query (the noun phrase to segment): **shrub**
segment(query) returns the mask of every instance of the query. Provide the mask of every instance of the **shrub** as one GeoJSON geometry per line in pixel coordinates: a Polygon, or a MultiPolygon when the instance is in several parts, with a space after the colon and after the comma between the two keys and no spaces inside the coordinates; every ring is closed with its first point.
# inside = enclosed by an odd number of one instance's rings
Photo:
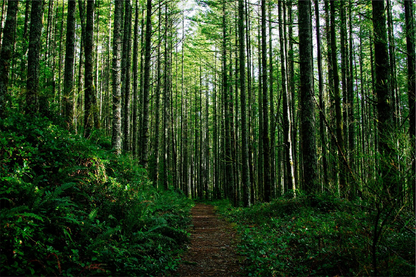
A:
{"type": "MultiPolygon", "coordinates": [[[[238,223],[237,228],[240,236],[239,251],[245,258],[245,269],[248,276],[262,276],[349,275],[373,275],[372,256],[372,250],[373,226],[375,211],[359,203],[347,201],[325,194],[324,195],[302,196],[293,199],[279,198],[267,204],[263,203],[257,204],[249,208],[232,208],[227,202],[217,202],[218,206],[221,213],[234,222],[238,223]]],[[[401,215],[402,219],[392,222],[385,231],[377,247],[378,270],[381,275],[398,276],[414,276],[415,270],[415,251],[414,247],[415,240],[414,231],[408,228],[415,214],[410,213],[401,215]]]]}
{"type": "Polygon", "coordinates": [[[11,114],[7,119],[0,119],[1,138],[0,161],[0,203],[2,208],[0,214],[0,275],[155,275],[164,273],[175,268],[179,260],[178,255],[189,234],[184,230],[189,222],[190,201],[173,190],[161,191],[156,190],[147,177],[146,171],[128,156],[115,156],[108,147],[107,139],[97,132],[93,142],[72,134],[45,118],[11,114]]]}

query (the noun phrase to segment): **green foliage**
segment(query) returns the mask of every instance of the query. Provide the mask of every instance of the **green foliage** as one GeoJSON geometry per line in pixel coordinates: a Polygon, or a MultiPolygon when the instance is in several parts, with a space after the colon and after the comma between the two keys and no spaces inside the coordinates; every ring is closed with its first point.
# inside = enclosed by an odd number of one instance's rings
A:
{"type": "MultiPolygon", "coordinates": [[[[240,236],[239,253],[246,257],[245,268],[249,276],[295,276],[316,275],[321,276],[350,275],[373,275],[372,256],[372,249],[374,233],[373,226],[377,211],[362,204],[338,199],[328,194],[308,196],[302,196],[292,199],[279,198],[268,204],[262,203],[249,208],[233,208],[226,202],[218,202],[219,211],[229,219],[238,223],[237,228],[240,236]]],[[[378,271],[380,275],[395,276],[415,276],[415,234],[410,222],[414,219],[414,213],[401,213],[394,221],[390,221],[384,230],[376,249],[377,253],[378,271]]]]}
{"type": "Polygon", "coordinates": [[[118,157],[105,149],[108,145],[107,140],[98,133],[92,135],[92,139],[96,144],[79,136],[73,135],[44,118],[27,116],[19,114],[12,114],[0,122],[1,135],[0,140],[0,204],[2,208],[0,214],[0,275],[158,275],[173,269],[178,265],[181,247],[188,239],[188,234],[184,229],[189,222],[189,210],[192,202],[173,190],[157,191],[148,179],[145,170],[127,156],[118,157]]]}

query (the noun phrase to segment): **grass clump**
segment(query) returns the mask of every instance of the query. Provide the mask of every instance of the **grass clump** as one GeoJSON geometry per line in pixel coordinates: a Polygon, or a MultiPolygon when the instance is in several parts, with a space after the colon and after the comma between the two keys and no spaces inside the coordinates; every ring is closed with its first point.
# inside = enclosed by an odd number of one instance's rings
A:
{"type": "Polygon", "coordinates": [[[0,276],[19,275],[142,275],[153,276],[170,271],[178,265],[181,248],[188,239],[188,234],[185,229],[189,221],[189,213],[192,203],[176,190],[157,191],[147,177],[146,171],[127,156],[116,156],[108,149],[109,144],[106,138],[96,132],[94,139],[86,140],[80,136],[71,134],[45,118],[11,114],[7,119],[0,119],[0,208],[0,276]]]}
{"type": "MultiPolygon", "coordinates": [[[[240,238],[238,249],[241,255],[245,256],[245,269],[248,276],[335,276],[339,275],[356,276],[368,276],[374,275],[373,259],[373,240],[376,211],[370,207],[337,198],[327,194],[304,196],[288,199],[284,197],[274,200],[270,203],[260,203],[248,208],[232,208],[228,202],[217,202],[218,210],[230,220],[237,223],[237,228],[240,238]]],[[[399,216],[388,222],[375,248],[376,252],[378,274],[384,276],[415,276],[415,235],[412,224],[414,217],[414,212],[402,210],[399,216]]]]}

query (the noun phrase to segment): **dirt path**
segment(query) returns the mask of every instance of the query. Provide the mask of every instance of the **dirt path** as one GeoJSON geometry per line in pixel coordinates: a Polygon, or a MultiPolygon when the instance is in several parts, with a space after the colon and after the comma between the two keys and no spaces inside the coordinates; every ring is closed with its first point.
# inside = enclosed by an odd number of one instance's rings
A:
{"type": "Polygon", "coordinates": [[[191,210],[193,228],[191,231],[191,238],[188,251],[184,253],[182,259],[183,261],[179,268],[174,275],[177,276],[242,276],[239,272],[240,268],[239,256],[235,252],[233,245],[235,237],[235,232],[228,222],[220,219],[215,215],[214,206],[197,203],[195,207],[191,210]]]}

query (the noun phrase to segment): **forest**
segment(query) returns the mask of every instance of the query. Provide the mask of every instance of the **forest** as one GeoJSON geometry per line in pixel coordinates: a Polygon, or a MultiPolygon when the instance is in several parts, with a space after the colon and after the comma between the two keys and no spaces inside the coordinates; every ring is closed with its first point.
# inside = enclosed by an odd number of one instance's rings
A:
{"type": "MultiPolygon", "coordinates": [[[[5,276],[31,275],[188,276],[177,271],[195,238],[194,208],[210,207],[231,226],[237,240],[233,242],[242,276],[415,276],[415,170],[416,14],[413,0],[0,0],[0,275],[5,276]]],[[[187,261],[187,266],[197,268],[203,263],[187,261]]]]}

